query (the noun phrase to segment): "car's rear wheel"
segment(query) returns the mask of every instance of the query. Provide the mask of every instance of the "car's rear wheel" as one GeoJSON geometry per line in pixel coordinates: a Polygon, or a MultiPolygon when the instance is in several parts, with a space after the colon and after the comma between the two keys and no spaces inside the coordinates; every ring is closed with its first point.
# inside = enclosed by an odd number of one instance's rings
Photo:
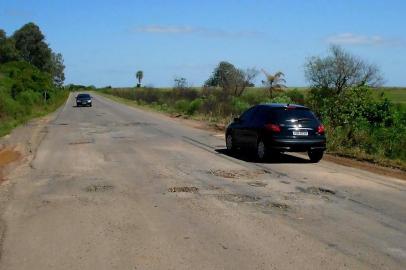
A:
{"type": "Polygon", "coordinates": [[[261,139],[259,139],[257,143],[256,152],[256,158],[261,161],[265,159],[267,155],[267,151],[266,146],[263,140],[261,139]]]}
{"type": "Polygon", "coordinates": [[[310,161],[315,163],[319,162],[322,158],[324,153],[324,151],[321,151],[317,150],[315,151],[308,151],[308,155],[310,159],[310,161]]]}
{"type": "Polygon", "coordinates": [[[236,147],[235,146],[234,139],[231,133],[230,133],[226,135],[226,147],[229,152],[231,152],[235,151],[236,147]]]}

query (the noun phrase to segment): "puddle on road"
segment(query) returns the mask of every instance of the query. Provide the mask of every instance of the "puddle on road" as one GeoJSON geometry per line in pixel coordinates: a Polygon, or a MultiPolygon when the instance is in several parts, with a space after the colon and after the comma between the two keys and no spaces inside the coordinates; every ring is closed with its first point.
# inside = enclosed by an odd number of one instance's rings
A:
{"type": "Polygon", "coordinates": [[[253,178],[257,177],[266,173],[265,171],[261,170],[252,171],[244,170],[223,170],[220,169],[216,170],[209,170],[209,172],[208,173],[219,177],[228,178],[253,178]]]}
{"type": "Polygon", "coordinates": [[[242,194],[219,194],[221,195],[217,195],[217,198],[221,200],[226,201],[238,203],[252,202],[256,202],[260,200],[261,199],[260,197],[242,194]]]}
{"type": "Polygon", "coordinates": [[[297,187],[295,188],[301,192],[309,194],[318,195],[335,195],[336,193],[337,192],[326,188],[318,187],[309,187],[305,188],[301,187],[297,187]]]}
{"type": "Polygon", "coordinates": [[[87,187],[86,187],[85,191],[88,192],[102,192],[107,191],[113,189],[113,186],[111,185],[91,185],[87,187]]]}
{"type": "Polygon", "coordinates": [[[172,188],[168,188],[168,191],[173,193],[178,192],[195,193],[196,193],[200,190],[196,187],[170,187],[172,188]]]}

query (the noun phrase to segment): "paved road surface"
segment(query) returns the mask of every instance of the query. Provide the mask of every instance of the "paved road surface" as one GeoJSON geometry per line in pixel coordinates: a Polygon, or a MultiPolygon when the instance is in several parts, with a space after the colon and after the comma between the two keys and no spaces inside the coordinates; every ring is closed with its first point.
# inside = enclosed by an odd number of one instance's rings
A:
{"type": "Polygon", "coordinates": [[[260,164],[246,161],[244,157],[230,157],[225,154],[223,138],[211,132],[192,128],[167,117],[118,104],[95,94],[93,108],[75,108],[73,95],[55,120],[46,127],[47,134],[40,146],[30,167],[14,174],[9,198],[1,218],[6,228],[3,238],[0,269],[70,269],[322,269],[406,269],[406,186],[405,182],[322,161],[318,164],[312,164],[297,156],[285,156],[278,162],[260,164]],[[197,187],[189,192],[170,192],[183,187],[197,187]]]}

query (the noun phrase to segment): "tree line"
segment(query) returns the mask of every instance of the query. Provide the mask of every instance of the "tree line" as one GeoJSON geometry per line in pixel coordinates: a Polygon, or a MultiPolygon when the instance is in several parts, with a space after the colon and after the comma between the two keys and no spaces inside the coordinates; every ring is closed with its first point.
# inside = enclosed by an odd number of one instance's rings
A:
{"type": "Polygon", "coordinates": [[[40,71],[48,73],[51,77],[55,86],[62,87],[65,79],[64,70],[65,68],[62,54],[54,52],[52,50],[46,42],[45,37],[38,26],[32,22],[26,24],[14,32],[11,36],[7,36],[4,30],[0,29],[0,64],[2,64],[14,61],[24,61],[38,68],[40,71]]]}
{"type": "Polygon", "coordinates": [[[17,125],[26,121],[32,117],[48,113],[59,107],[67,97],[67,92],[62,87],[65,80],[63,58],[61,54],[53,51],[47,43],[44,35],[38,26],[33,23],[26,24],[9,36],[6,35],[5,31],[0,29],[0,136],[4,135],[17,125]]]}

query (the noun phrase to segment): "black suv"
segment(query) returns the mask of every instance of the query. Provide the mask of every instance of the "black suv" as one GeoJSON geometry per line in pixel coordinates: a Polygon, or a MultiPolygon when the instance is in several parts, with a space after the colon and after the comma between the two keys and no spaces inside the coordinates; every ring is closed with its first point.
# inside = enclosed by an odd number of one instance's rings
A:
{"type": "Polygon", "coordinates": [[[82,106],[88,106],[92,107],[92,97],[88,94],[78,94],[76,98],[76,103],[77,107],[82,106]]]}
{"type": "Polygon", "coordinates": [[[324,127],[313,113],[308,108],[299,105],[283,104],[261,104],[250,108],[237,118],[227,127],[225,136],[227,149],[231,151],[241,147],[248,147],[255,149],[257,158],[262,161],[269,153],[291,152],[307,152],[311,161],[316,162],[320,161],[326,148],[326,138],[324,132],[324,127]]]}

